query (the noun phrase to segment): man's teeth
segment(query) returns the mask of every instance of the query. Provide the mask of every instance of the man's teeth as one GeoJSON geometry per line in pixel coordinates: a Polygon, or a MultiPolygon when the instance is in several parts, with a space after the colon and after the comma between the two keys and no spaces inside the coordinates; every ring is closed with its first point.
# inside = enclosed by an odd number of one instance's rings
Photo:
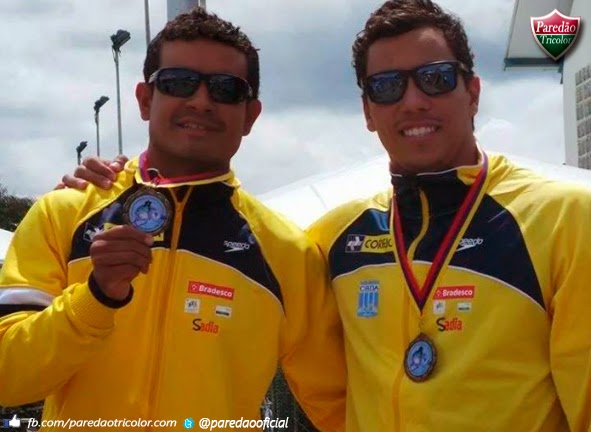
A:
{"type": "Polygon", "coordinates": [[[205,130],[205,127],[201,125],[197,124],[189,123],[184,123],[179,125],[182,126],[180,127],[191,129],[205,130]]]}
{"type": "Polygon", "coordinates": [[[423,136],[436,131],[436,127],[432,126],[430,127],[420,127],[408,129],[403,130],[402,133],[404,136],[413,136],[411,137],[423,136]]]}

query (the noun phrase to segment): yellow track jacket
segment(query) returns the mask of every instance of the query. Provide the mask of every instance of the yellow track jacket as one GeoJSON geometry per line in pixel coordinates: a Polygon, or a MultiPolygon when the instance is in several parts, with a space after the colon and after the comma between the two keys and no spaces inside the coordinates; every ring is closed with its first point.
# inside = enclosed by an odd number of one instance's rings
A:
{"type": "Polygon", "coordinates": [[[261,419],[259,409],[279,362],[299,403],[321,431],[343,431],[345,419],[345,373],[341,325],[328,281],[325,265],[318,248],[300,231],[241,190],[232,173],[214,179],[173,184],[149,180],[149,174],[138,158],[130,162],[111,190],[105,191],[89,186],[86,191],[56,190],[39,199],[16,230],[0,278],[0,405],[13,406],[45,399],[44,419],[129,419],[177,420],[177,430],[183,430],[183,419],[261,419]],[[152,246],[153,259],[147,275],[140,274],[133,282],[133,300],[122,308],[112,308],[98,302],[89,289],[88,278],[93,266],[88,253],[94,234],[123,223],[121,210],[129,196],[147,183],[168,197],[172,211],[171,224],[152,246]]]}
{"type": "MultiPolygon", "coordinates": [[[[349,203],[329,213],[310,228],[310,235],[318,243],[329,262],[332,281],[344,327],[350,390],[347,422],[349,431],[435,432],[459,431],[530,432],[589,431],[591,424],[591,193],[583,188],[547,181],[515,166],[500,155],[488,158],[487,174],[483,186],[457,235],[430,291],[411,291],[401,268],[400,250],[393,239],[392,190],[367,199],[349,203]],[[435,348],[437,357],[432,374],[420,383],[409,379],[404,366],[406,350],[419,334],[427,336],[435,348]]],[[[420,287],[424,284],[429,269],[453,219],[484,161],[480,165],[411,177],[393,176],[407,259],[420,287]]]]}

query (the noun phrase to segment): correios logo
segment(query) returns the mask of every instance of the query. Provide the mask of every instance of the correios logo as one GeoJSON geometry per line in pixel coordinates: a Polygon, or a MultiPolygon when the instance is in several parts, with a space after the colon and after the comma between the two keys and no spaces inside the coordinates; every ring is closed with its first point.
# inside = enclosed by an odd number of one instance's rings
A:
{"type": "Polygon", "coordinates": [[[542,50],[550,57],[556,61],[562,57],[573,45],[579,32],[581,21],[581,17],[569,17],[560,13],[556,8],[550,14],[540,17],[531,17],[531,26],[534,38],[542,50]]]}

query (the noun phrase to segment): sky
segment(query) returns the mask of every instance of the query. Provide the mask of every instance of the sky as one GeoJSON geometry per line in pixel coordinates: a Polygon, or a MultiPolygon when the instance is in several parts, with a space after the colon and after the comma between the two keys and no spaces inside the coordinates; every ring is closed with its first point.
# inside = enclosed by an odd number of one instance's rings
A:
{"type": "MultiPolygon", "coordinates": [[[[147,124],[140,119],[134,92],[136,83],[140,80],[146,46],[144,0],[101,0],[92,2],[69,0],[37,0],[33,2],[0,2],[0,37],[3,41],[0,75],[2,94],[0,98],[0,182],[10,193],[21,196],[38,196],[52,189],[64,174],[73,172],[77,163],[75,147],[82,141],[89,141],[83,156],[97,154],[93,105],[102,94],[110,98],[100,112],[100,151],[102,157],[113,158],[118,151],[116,76],[109,36],[121,28],[131,32],[131,39],[121,50],[120,71],[123,151],[129,157],[139,153],[148,145],[147,124]]],[[[249,0],[248,7],[237,7],[236,0],[207,0],[208,10],[241,26],[259,50],[261,61],[261,96],[263,112],[250,135],[245,138],[232,166],[245,188],[258,195],[305,177],[344,168],[377,157],[385,152],[376,136],[366,130],[351,62],[351,44],[369,16],[382,2],[374,0],[249,0]]],[[[507,44],[514,0],[439,0],[440,5],[456,14],[463,20],[475,56],[476,70],[482,81],[480,106],[476,124],[476,134],[483,148],[561,164],[564,160],[562,89],[559,75],[556,71],[503,70],[503,60],[507,44]]],[[[150,0],[150,20],[152,37],[164,26],[166,19],[166,0],[150,0]]]]}

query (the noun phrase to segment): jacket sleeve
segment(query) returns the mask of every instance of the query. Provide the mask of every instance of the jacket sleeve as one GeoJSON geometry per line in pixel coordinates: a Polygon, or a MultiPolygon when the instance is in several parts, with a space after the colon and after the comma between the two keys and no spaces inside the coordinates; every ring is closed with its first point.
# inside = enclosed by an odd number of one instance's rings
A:
{"type": "Polygon", "coordinates": [[[293,295],[285,296],[286,329],[282,344],[282,368],[287,381],[297,401],[315,426],[321,431],[345,431],[346,370],[342,327],[333,294],[329,287],[326,265],[316,245],[306,238],[306,248],[299,261],[291,257],[289,263],[292,274],[291,282],[292,286],[284,292],[299,293],[297,297],[293,295]]]}
{"type": "Polygon", "coordinates": [[[578,196],[569,208],[563,208],[563,213],[556,222],[556,230],[557,236],[554,243],[552,282],[555,288],[555,293],[549,308],[551,319],[550,358],[551,370],[560,401],[566,416],[571,432],[584,432],[591,431],[591,291],[590,287],[591,271],[591,194],[585,193],[578,196]]]}
{"type": "Polygon", "coordinates": [[[35,203],[15,232],[0,274],[0,406],[14,406],[41,400],[61,386],[101,347],[113,328],[115,310],[102,305],[93,296],[87,283],[68,284],[68,259],[72,232],[67,232],[73,214],[61,214],[51,211],[51,201],[44,197],[35,203]]]}

